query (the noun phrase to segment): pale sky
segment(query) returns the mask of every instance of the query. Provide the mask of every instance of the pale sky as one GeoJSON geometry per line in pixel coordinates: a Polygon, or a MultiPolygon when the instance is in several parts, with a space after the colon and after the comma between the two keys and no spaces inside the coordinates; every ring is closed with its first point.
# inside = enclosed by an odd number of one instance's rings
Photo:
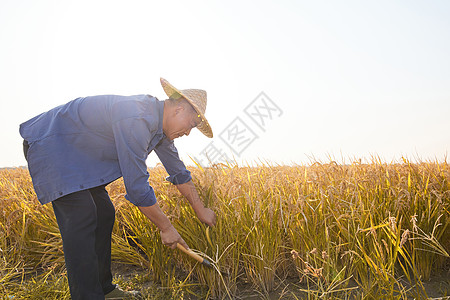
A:
{"type": "MultiPolygon", "coordinates": [[[[0,63],[1,127],[0,167],[25,165],[19,132],[19,124],[40,113],[81,96],[108,94],[150,94],[162,100],[166,98],[158,80],[162,76],[179,89],[198,88],[208,91],[207,117],[216,136],[210,140],[194,129],[190,136],[175,141],[181,157],[187,165],[192,163],[189,157],[200,158],[205,149],[212,146],[239,161],[253,162],[259,160],[282,164],[306,164],[315,159],[327,162],[330,157],[342,162],[379,156],[386,161],[398,160],[403,156],[411,159],[444,160],[450,149],[450,1],[203,1],[124,1],[0,0],[0,63]],[[258,108],[265,126],[259,127],[244,111],[258,108]],[[266,104],[269,98],[278,110],[266,110],[259,105],[261,91],[266,104]],[[230,136],[234,129],[248,136],[230,136]]],[[[158,161],[153,153],[148,162],[149,167],[158,161]]]]}

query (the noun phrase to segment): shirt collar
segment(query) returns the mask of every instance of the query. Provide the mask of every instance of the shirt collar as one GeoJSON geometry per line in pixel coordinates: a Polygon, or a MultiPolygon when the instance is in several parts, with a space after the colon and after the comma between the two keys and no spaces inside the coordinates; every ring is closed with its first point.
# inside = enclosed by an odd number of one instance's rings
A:
{"type": "Polygon", "coordinates": [[[166,137],[164,133],[163,132],[163,121],[164,105],[164,101],[161,101],[156,98],[155,98],[157,101],[159,112],[159,117],[158,130],[157,134],[163,135],[163,139],[164,138],[166,137]]]}

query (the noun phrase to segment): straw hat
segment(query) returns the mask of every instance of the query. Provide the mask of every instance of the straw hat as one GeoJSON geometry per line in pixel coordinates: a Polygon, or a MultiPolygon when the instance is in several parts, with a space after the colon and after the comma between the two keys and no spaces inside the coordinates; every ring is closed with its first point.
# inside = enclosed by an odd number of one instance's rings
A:
{"type": "Polygon", "coordinates": [[[206,91],[198,89],[191,89],[179,90],[172,85],[166,80],[164,78],[160,78],[161,84],[165,92],[169,98],[174,99],[178,99],[182,97],[188,101],[194,108],[201,118],[201,123],[197,126],[198,130],[211,139],[213,137],[213,133],[211,128],[207,120],[204,115],[206,108],[207,100],[207,96],[206,91]]]}

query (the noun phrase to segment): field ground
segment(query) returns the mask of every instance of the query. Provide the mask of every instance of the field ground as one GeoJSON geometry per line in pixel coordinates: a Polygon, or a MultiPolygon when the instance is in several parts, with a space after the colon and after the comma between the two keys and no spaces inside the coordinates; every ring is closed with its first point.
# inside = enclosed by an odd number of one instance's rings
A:
{"type": "MultiPolygon", "coordinates": [[[[256,167],[218,165],[208,168],[190,168],[202,201],[219,215],[217,225],[210,229],[197,220],[193,211],[174,186],[164,180],[167,175],[162,167],[150,169],[149,181],[155,191],[159,204],[190,247],[212,260],[215,269],[207,269],[179,251],[169,249],[161,244],[158,230],[131,204],[124,199],[125,190],[121,179],[109,185],[108,190],[116,209],[112,251],[115,279],[122,287],[142,290],[146,299],[428,299],[447,299],[450,293],[450,168],[447,163],[427,162],[412,163],[406,160],[390,164],[374,159],[369,165],[356,162],[346,165],[319,162],[306,166],[275,166],[263,165],[256,167]]],[[[51,206],[38,204],[27,169],[0,170],[0,299],[69,299],[60,235],[51,206]]]]}
{"type": "MultiPolygon", "coordinates": [[[[127,265],[119,263],[113,263],[113,274],[116,282],[133,289],[144,291],[149,294],[147,299],[163,299],[166,295],[164,292],[165,288],[153,282],[150,278],[149,271],[140,267],[127,265]],[[150,295],[154,294],[155,298],[150,295]]],[[[301,292],[298,290],[308,290],[308,285],[299,283],[297,276],[296,277],[279,280],[276,285],[278,287],[267,295],[261,295],[259,291],[254,289],[251,283],[240,283],[236,299],[256,300],[263,299],[271,300],[288,299],[308,299],[307,292],[301,292]]],[[[428,281],[423,283],[428,297],[432,299],[450,299],[450,291],[450,273],[449,275],[450,266],[446,266],[428,281]]],[[[184,299],[190,299],[194,300],[203,298],[192,295],[186,295],[184,299]]],[[[356,282],[352,281],[349,284],[350,287],[357,287],[356,282]]]]}

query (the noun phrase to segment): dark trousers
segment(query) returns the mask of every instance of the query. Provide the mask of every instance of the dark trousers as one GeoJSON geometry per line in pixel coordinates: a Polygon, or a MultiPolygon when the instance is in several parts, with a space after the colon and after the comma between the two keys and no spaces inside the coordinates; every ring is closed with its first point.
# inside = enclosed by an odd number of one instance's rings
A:
{"type": "Polygon", "coordinates": [[[89,299],[104,299],[104,295],[112,291],[116,287],[112,284],[111,263],[111,237],[115,216],[115,210],[106,191],[104,185],[94,188],[73,193],[57,199],[52,202],[53,207],[63,241],[63,246],[71,296],[73,300],[89,299]]]}
{"type": "MultiPolygon", "coordinates": [[[[54,200],[52,204],[62,238],[66,266],[71,296],[73,300],[86,300],[105,299],[105,295],[116,287],[112,284],[111,263],[111,236],[115,218],[115,210],[104,185],[97,187],[73,193],[54,200]]],[[[24,141],[24,153],[27,157],[28,144],[24,141]]]]}

